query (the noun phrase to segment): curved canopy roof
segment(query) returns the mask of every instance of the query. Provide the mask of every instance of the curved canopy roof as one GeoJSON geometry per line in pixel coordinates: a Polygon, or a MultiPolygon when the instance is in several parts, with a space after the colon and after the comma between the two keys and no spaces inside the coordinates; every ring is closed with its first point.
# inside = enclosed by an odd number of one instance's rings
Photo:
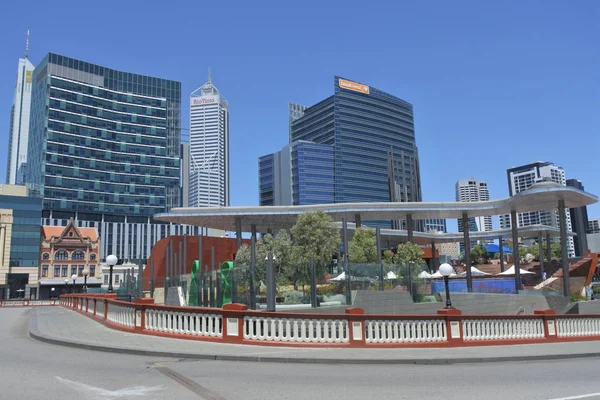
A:
{"type": "Polygon", "coordinates": [[[240,217],[242,232],[249,232],[253,223],[260,233],[268,230],[289,229],[294,225],[298,216],[303,213],[320,210],[330,215],[334,221],[341,221],[345,218],[350,221],[355,220],[355,215],[360,214],[362,221],[377,220],[403,220],[410,214],[414,220],[438,218],[461,218],[464,212],[469,217],[509,214],[513,209],[518,212],[550,210],[556,209],[559,200],[564,200],[566,208],[575,208],[595,203],[599,200],[596,196],[578,189],[549,182],[535,184],[529,189],[509,198],[489,201],[471,202],[391,202],[369,203],[344,203],[298,206],[262,206],[183,208],[174,208],[168,213],[155,214],[154,218],[161,221],[199,226],[235,232],[235,219],[240,217]]]}

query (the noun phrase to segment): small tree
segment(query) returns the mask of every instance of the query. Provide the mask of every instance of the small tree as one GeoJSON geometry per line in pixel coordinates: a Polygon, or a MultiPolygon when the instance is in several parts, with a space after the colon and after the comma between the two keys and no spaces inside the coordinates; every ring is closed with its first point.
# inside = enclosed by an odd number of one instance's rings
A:
{"type": "Polygon", "coordinates": [[[424,252],[418,245],[408,242],[399,245],[395,256],[393,260],[395,264],[401,264],[403,265],[407,262],[412,262],[421,265],[425,263],[423,259],[424,252]]]}
{"type": "Polygon", "coordinates": [[[382,263],[385,265],[389,265],[393,264],[395,254],[390,250],[385,250],[383,253],[382,259],[382,263]]]}
{"type": "Polygon", "coordinates": [[[296,288],[298,282],[305,283],[309,282],[309,261],[313,256],[317,269],[318,276],[323,273],[326,266],[331,263],[333,255],[339,252],[339,248],[341,240],[339,230],[333,224],[332,218],[328,215],[321,211],[301,214],[291,231],[292,237],[291,256],[292,266],[292,280],[296,288]]]}
{"type": "Polygon", "coordinates": [[[375,263],[378,259],[378,252],[375,231],[372,229],[357,228],[354,233],[353,238],[349,243],[349,261],[355,263],[375,263]]]}

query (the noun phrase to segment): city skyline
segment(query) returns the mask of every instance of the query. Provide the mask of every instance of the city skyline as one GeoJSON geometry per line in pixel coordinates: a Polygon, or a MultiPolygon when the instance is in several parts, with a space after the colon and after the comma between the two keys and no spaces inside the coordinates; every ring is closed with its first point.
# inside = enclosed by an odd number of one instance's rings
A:
{"type": "MultiPolygon", "coordinates": [[[[340,74],[381,87],[413,103],[416,110],[417,135],[423,139],[418,143],[422,169],[423,197],[425,201],[452,200],[452,186],[458,177],[476,172],[478,178],[489,182],[491,198],[507,197],[504,172],[510,165],[522,165],[534,159],[550,159],[567,169],[567,176],[580,178],[588,191],[598,193],[599,184],[585,163],[556,143],[568,120],[570,139],[585,142],[587,148],[597,147],[597,137],[591,134],[598,118],[589,112],[595,98],[591,96],[590,87],[581,85],[598,75],[590,69],[593,60],[583,61],[589,54],[582,50],[590,47],[594,31],[584,11],[574,20],[572,7],[551,5],[540,12],[547,17],[536,21],[536,26],[544,35],[517,40],[526,25],[518,22],[499,41],[494,34],[503,31],[494,20],[487,20],[483,35],[486,48],[497,55],[494,62],[473,59],[481,43],[470,35],[481,27],[474,17],[464,24],[464,31],[449,31],[453,42],[445,53],[455,49],[457,55],[444,59],[450,67],[440,74],[426,54],[410,47],[401,58],[413,61],[398,65],[396,59],[381,52],[391,42],[373,43],[372,51],[382,56],[378,63],[366,63],[356,59],[348,46],[338,46],[330,56],[317,52],[320,56],[292,67],[297,58],[282,62],[253,64],[281,47],[271,41],[259,47],[243,42],[247,49],[231,44],[221,50],[207,42],[203,54],[212,53],[210,63],[219,74],[219,87],[237,108],[231,122],[235,128],[231,149],[232,167],[232,204],[256,204],[257,170],[246,165],[255,165],[258,156],[280,149],[289,140],[285,132],[290,121],[286,111],[290,101],[311,105],[328,94],[323,90],[332,74],[340,74]],[[497,140],[522,144],[508,152],[470,152],[468,158],[448,163],[449,152],[458,152],[470,137],[477,137],[479,143],[497,140]],[[528,54],[534,48],[539,62],[526,57],[517,75],[511,72],[512,60],[520,54],[528,54]],[[472,68],[461,72],[452,65],[460,65],[459,55],[483,73],[472,75],[472,68]],[[558,50],[571,55],[549,65],[545,60],[558,50]],[[235,67],[240,56],[247,57],[252,49],[256,55],[242,68],[235,67]],[[559,19],[565,26],[558,41],[552,28],[559,19]],[[478,110],[467,122],[458,116],[469,110],[478,110]],[[545,120],[545,115],[554,115],[552,125],[545,120]],[[549,79],[555,82],[550,92],[546,84],[549,79]],[[509,53],[503,45],[504,41],[511,44],[509,53]],[[437,82],[434,89],[426,80],[437,82]],[[499,115],[511,115],[503,121],[499,115]],[[411,75],[410,82],[401,75],[411,75]],[[570,76],[564,83],[560,76],[570,76]]],[[[60,30],[53,32],[46,23],[34,17],[32,33],[33,41],[31,60],[37,61],[45,51],[54,51],[120,69],[182,80],[182,93],[189,93],[210,62],[202,55],[186,54],[187,61],[195,66],[187,71],[175,66],[181,63],[180,46],[174,46],[162,58],[150,54],[148,45],[129,46],[127,37],[116,46],[103,47],[99,37],[93,35],[84,42],[77,42],[60,30]],[[85,46],[89,41],[94,49],[85,46]]],[[[16,55],[4,64],[6,86],[14,88],[14,61],[21,52],[25,28],[16,21],[6,21],[7,53],[16,55]]],[[[412,30],[416,33],[429,30],[428,36],[415,35],[415,43],[430,43],[439,31],[430,30],[437,22],[440,30],[448,26],[441,20],[435,18],[420,28],[413,24],[404,28],[395,28],[397,36],[412,30]]],[[[299,53],[297,47],[311,42],[292,34],[285,46],[299,53]]],[[[0,102],[4,110],[9,110],[12,99],[12,92],[4,90],[0,102]]],[[[519,10],[523,17],[540,11],[526,5],[519,10]]],[[[594,205],[587,210],[592,219],[600,214],[600,206],[594,205]]],[[[483,14],[483,5],[469,11],[471,16],[483,14]]],[[[411,4],[410,9],[418,15],[423,8],[411,4]]],[[[391,29],[382,24],[375,29],[381,33],[391,29]]],[[[0,115],[8,124],[8,111],[0,115]]],[[[435,44],[427,53],[435,54],[435,44]]],[[[321,10],[327,15],[333,8],[321,10]]],[[[232,15],[238,24],[240,15],[232,15]]],[[[449,7],[444,12],[453,15],[449,7]]]]}

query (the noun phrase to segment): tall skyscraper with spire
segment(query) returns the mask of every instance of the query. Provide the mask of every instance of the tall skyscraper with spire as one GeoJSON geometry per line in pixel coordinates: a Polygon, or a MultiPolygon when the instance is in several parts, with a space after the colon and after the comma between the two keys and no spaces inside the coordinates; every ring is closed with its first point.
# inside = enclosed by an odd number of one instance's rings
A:
{"type": "Polygon", "coordinates": [[[34,66],[28,59],[29,35],[29,28],[27,34],[25,53],[25,58],[19,58],[13,103],[11,109],[9,138],[7,158],[6,179],[6,184],[20,184],[24,182],[24,176],[27,162],[30,111],[32,87],[32,81],[34,66]]]}
{"type": "Polygon", "coordinates": [[[229,115],[228,104],[226,100],[212,83],[209,69],[207,82],[202,86],[191,93],[190,98],[190,172],[189,203],[190,207],[230,206],[229,175],[229,115]]]}

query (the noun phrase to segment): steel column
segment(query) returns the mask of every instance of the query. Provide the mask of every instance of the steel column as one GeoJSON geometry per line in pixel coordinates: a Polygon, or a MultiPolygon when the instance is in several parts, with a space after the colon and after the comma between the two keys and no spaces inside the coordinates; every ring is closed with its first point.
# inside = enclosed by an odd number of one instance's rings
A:
{"type": "Polygon", "coordinates": [[[381,236],[380,227],[376,227],[376,242],[378,259],[379,271],[380,290],[383,291],[385,287],[384,282],[384,272],[382,260],[381,245],[381,236]]]}
{"type": "Polygon", "coordinates": [[[256,225],[252,223],[251,228],[251,250],[250,273],[250,286],[249,290],[250,302],[250,309],[255,310],[256,308],[256,240],[257,238],[256,225]]]}
{"type": "Polygon", "coordinates": [[[543,278],[544,274],[544,264],[543,257],[544,259],[543,244],[543,237],[541,232],[540,231],[538,238],[538,250],[539,254],[540,270],[540,278],[544,279],[543,278]]]}
{"type": "Polygon", "coordinates": [[[350,271],[349,266],[348,235],[347,224],[347,220],[345,217],[342,219],[343,229],[343,235],[344,257],[344,269],[345,273],[346,299],[346,305],[349,306],[352,304],[351,283],[350,271]]]}
{"type": "Polygon", "coordinates": [[[467,288],[468,292],[472,292],[472,282],[471,259],[471,245],[469,231],[470,231],[470,227],[468,219],[468,214],[464,212],[462,216],[463,228],[464,245],[465,253],[465,259],[467,282],[467,288]]]}
{"type": "Polygon", "coordinates": [[[239,250],[242,246],[242,224],[241,217],[236,217],[235,219],[236,239],[237,250],[239,251],[239,250]]]}
{"type": "Polygon", "coordinates": [[[518,227],[518,223],[517,214],[515,210],[511,210],[511,225],[513,245],[513,257],[515,272],[515,287],[516,293],[519,293],[521,281],[520,272],[520,263],[519,248],[518,227]]]}
{"type": "Polygon", "coordinates": [[[569,273],[569,264],[567,244],[568,240],[566,222],[566,216],[565,203],[562,198],[558,203],[559,222],[560,232],[561,260],[563,275],[563,292],[564,296],[568,297],[570,296],[569,273]]]}
{"type": "Polygon", "coordinates": [[[413,243],[413,222],[412,215],[407,213],[406,218],[407,232],[407,236],[408,242],[413,243]]]}
{"type": "Polygon", "coordinates": [[[504,258],[503,241],[503,237],[501,236],[499,236],[499,241],[500,259],[500,268],[501,272],[504,272],[504,266],[505,268],[504,262],[504,258]]]}

